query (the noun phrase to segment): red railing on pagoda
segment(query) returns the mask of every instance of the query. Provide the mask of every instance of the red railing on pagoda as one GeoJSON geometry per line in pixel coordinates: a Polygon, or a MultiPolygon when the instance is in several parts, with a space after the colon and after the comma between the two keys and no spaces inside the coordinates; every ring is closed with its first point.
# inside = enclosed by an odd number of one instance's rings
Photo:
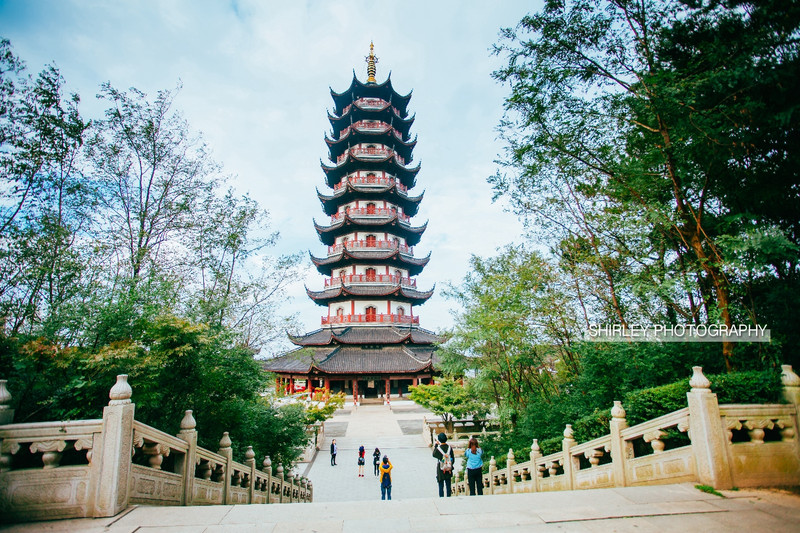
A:
{"type": "Polygon", "coordinates": [[[335,213],[335,214],[331,216],[331,223],[335,223],[341,220],[346,214],[352,216],[381,216],[379,217],[393,216],[397,215],[398,219],[406,223],[410,222],[410,217],[402,213],[398,213],[396,209],[392,208],[376,208],[372,209],[366,208],[349,208],[344,212],[335,213]]]}
{"type": "Polygon", "coordinates": [[[413,324],[419,324],[419,318],[406,315],[388,314],[356,314],[352,315],[332,316],[322,316],[322,325],[337,324],[366,323],[390,323],[413,324]]]}
{"type": "Polygon", "coordinates": [[[338,244],[328,247],[328,254],[331,255],[341,253],[344,249],[353,250],[374,249],[383,250],[398,249],[402,253],[413,255],[413,248],[395,241],[377,240],[352,240],[345,243],[338,244]]]}
{"type": "Polygon", "coordinates": [[[406,287],[416,288],[417,284],[415,279],[395,275],[383,274],[368,275],[366,274],[349,274],[349,275],[327,278],[324,281],[325,288],[339,286],[343,284],[356,283],[390,283],[395,285],[399,284],[406,287]]]}
{"type": "MultiPolygon", "coordinates": [[[[364,173],[360,172],[342,179],[342,181],[334,185],[334,190],[338,190],[345,186],[348,182],[360,185],[378,185],[383,186],[395,184],[395,179],[381,171],[379,174],[368,175],[364,173]]],[[[397,182],[396,186],[399,191],[406,193],[408,188],[401,183],[397,182]]]]}
{"type": "MultiPolygon", "coordinates": [[[[355,156],[376,156],[385,157],[393,155],[400,164],[405,165],[405,159],[398,155],[392,150],[386,147],[375,147],[371,148],[365,147],[354,147],[349,149],[349,153],[355,156]]],[[[348,151],[346,151],[337,158],[337,164],[342,162],[346,158],[348,151]]]]}

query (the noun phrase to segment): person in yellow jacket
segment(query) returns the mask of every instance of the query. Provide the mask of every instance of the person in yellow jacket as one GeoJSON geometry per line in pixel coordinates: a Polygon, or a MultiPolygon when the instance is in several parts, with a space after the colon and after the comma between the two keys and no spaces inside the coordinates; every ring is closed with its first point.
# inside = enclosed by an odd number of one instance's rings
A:
{"type": "Polygon", "coordinates": [[[389,461],[388,456],[384,455],[382,459],[382,462],[379,468],[380,473],[381,493],[381,500],[391,500],[391,490],[392,486],[391,481],[391,473],[393,466],[389,461]]]}

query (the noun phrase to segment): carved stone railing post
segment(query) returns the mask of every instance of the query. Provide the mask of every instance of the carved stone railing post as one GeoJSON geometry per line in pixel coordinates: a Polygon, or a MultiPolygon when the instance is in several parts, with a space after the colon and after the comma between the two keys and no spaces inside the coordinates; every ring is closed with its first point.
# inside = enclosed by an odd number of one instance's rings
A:
{"type": "Polygon", "coordinates": [[[233,467],[233,461],[232,442],[229,436],[229,432],[224,432],[219,444],[218,454],[223,456],[226,460],[225,468],[222,480],[224,481],[223,499],[224,504],[233,504],[233,495],[231,490],[233,467]]]}
{"type": "Polygon", "coordinates": [[[255,453],[252,446],[248,446],[247,450],[245,453],[245,464],[250,467],[248,490],[248,503],[252,504],[254,500],[255,490],[256,470],[255,453]]]}
{"type": "Polygon", "coordinates": [[[133,428],[135,405],[131,402],[132,390],[127,381],[127,375],[118,375],[116,383],[109,392],[110,403],[104,408],[102,432],[99,436],[100,443],[95,442],[93,446],[94,451],[91,466],[91,482],[95,489],[91,495],[93,511],[92,515],[96,517],[104,517],[116,515],[128,506],[129,498],[128,490],[130,478],[133,440],[133,428]]]}
{"type": "Polygon", "coordinates": [[[800,378],[793,370],[791,365],[782,365],[782,370],[781,379],[783,387],[783,396],[787,402],[795,406],[796,412],[796,416],[794,421],[796,430],[800,432],[800,378]]]}
{"type": "Polygon", "coordinates": [[[609,423],[610,433],[610,453],[612,461],[612,467],[614,482],[615,486],[622,487],[627,486],[626,471],[627,468],[626,463],[628,456],[627,444],[621,436],[621,431],[627,428],[626,412],[620,401],[614,401],[611,411],[612,418],[609,423]]]}
{"type": "Polygon", "coordinates": [[[176,473],[183,475],[182,505],[192,505],[194,494],[194,487],[195,471],[197,452],[197,441],[196,422],[193,416],[193,410],[186,410],[183,418],[180,424],[180,430],[177,437],[188,443],[188,448],[186,453],[182,462],[176,464],[176,473]]]}
{"type": "Polygon", "coordinates": [[[279,464],[276,470],[276,477],[278,478],[279,494],[279,503],[284,503],[285,484],[284,479],[284,468],[282,464],[279,464]]]}
{"type": "Polygon", "coordinates": [[[308,480],[307,485],[308,490],[307,491],[307,502],[312,502],[313,500],[313,484],[311,480],[308,480]]]}
{"type": "Polygon", "coordinates": [[[265,456],[262,465],[262,471],[267,474],[266,481],[266,502],[267,504],[271,503],[270,496],[272,489],[272,465],[271,460],[269,456],[265,456]]]}
{"type": "Polygon", "coordinates": [[[727,431],[722,425],[717,395],[710,391],[710,381],[703,375],[701,367],[695,365],[690,382],[691,390],[687,394],[689,413],[689,434],[696,467],[696,474],[700,483],[712,486],[716,489],[730,489],[733,485],[727,450],[727,431]]]}
{"type": "Polygon", "coordinates": [[[539,472],[535,461],[542,456],[541,450],[537,439],[533,439],[530,455],[530,465],[531,487],[532,492],[538,492],[539,488],[539,472]]]}
{"type": "Polygon", "coordinates": [[[497,469],[497,464],[494,456],[492,456],[489,464],[488,475],[489,484],[488,489],[489,494],[494,494],[494,474],[497,469]]]}
{"type": "Polygon", "coordinates": [[[514,453],[512,448],[509,448],[507,456],[507,469],[508,482],[508,489],[507,494],[513,494],[514,490],[515,478],[513,468],[516,464],[514,453]]]}
{"type": "Polygon", "coordinates": [[[12,396],[7,387],[7,380],[0,380],[0,425],[4,425],[13,423],[14,413],[14,409],[11,408],[11,404],[12,396]]]}
{"type": "Polygon", "coordinates": [[[567,490],[574,490],[575,467],[571,453],[571,449],[576,443],[573,430],[571,424],[567,424],[563,433],[562,448],[563,457],[562,462],[563,470],[565,478],[567,481],[567,490]]]}

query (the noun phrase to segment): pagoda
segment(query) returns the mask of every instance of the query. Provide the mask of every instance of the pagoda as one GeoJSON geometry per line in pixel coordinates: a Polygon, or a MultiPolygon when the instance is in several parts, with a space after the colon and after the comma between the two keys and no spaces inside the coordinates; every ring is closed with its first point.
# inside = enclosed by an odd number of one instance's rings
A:
{"type": "Polygon", "coordinates": [[[414,247],[419,243],[427,224],[416,225],[413,221],[423,196],[411,194],[421,165],[412,166],[416,138],[412,139],[410,131],[414,118],[407,112],[411,94],[403,96],[393,89],[390,75],[382,84],[375,81],[377,59],[371,42],[367,65],[367,82],[361,82],[354,73],[350,87],[341,94],[331,90],[334,107],[328,114],[332,132],[324,137],[329,151],[329,163],[321,163],[327,192],[316,191],[324,213],[329,219],[324,225],[314,221],[315,230],[328,253],[321,257],[311,256],[311,261],[325,278],[322,290],[306,290],[309,297],[326,311],[321,320],[321,328],[301,336],[288,336],[297,348],[265,363],[265,369],[276,374],[276,388],[289,393],[304,391],[345,392],[358,404],[364,398],[389,403],[391,396],[402,396],[409,386],[430,381],[435,373],[437,335],[420,327],[416,309],[432,296],[433,290],[418,290],[415,278],[428,263],[430,256],[415,258],[414,247]]]}

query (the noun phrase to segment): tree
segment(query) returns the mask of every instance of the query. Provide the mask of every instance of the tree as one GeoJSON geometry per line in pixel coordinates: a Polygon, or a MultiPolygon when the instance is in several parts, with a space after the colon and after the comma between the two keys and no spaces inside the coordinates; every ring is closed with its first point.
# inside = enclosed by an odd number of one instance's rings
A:
{"type": "MultiPolygon", "coordinates": [[[[796,154],[798,30],[798,8],[791,3],[776,1],[686,3],[645,0],[641,2],[577,0],[547,2],[542,12],[522,18],[518,31],[507,30],[496,51],[508,57],[508,64],[494,75],[511,86],[501,129],[509,147],[503,162],[510,174],[499,173],[491,180],[498,194],[508,194],[519,212],[538,220],[548,212],[541,208],[552,196],[541,184],[563,178],[579,192],[577,203],[590,209],[615,210],[621,218],[634,220],[655,245],[651,250],[632,248],[638,282],[629,284],[659,298],[679,316],[704,321],[758,320],[752,300],[739,294],[737,277],[724,246],[724,235],[745,238],[755,222],[767,222],[773,239],[787,243],[772,269],[797,271],[791,244],[797,244],[790,209],[780,208],[781,216],[765,215],[766,197],[781,196],[780,205],[798,205],[797,166],[790,164],[796,154]],[[747,190],[770,191],[751,196],[762,210],[751,209],[736,190],[745,182],[747,190]],[[673,289],[686,288],[684,295],[658,287],[670,278],[678,280],[673,289]],[[770,91],[758,92],[759,77],[769,73],[770,91]]],[[[725,342],[721,352],[727,368],[732,368],[733,344],[725,342]]],[[[589,244],[602,269],[604,259],[590,239],[589,244]]],[[[614,235],[605,236],[605,247],[615,250],[614,235]]],[[[631,233],[625,232],[617,243],[627,246],[631,233]]],[[[588,258],[570,256],[585,264],[588,258]]]]}
{"type": "Polygon", "coordinates": [[[569,293],[556,270],[540,254],[528,252],[520,247],[510,247],[497,257],[486,259],[471,257],[471,270],[461,287],[449,287],[445,295],[456,300],[460,308],[454,329],[442,347],[442,356],[445,361],[461,358],[461,366],[473,369],[476,373],[476,379],[488,393],[491,403],[511,411],[523,409],[534,394],[548,396],[554,392],[549,370],[558,361],[562,361],[563,369],[571,373],[578,371],[572,344],[578,318],[569,304],[569,293]]]}
{"type": "Polygon", "coordinates": [[[436,383],[428,385],[422,384],[410,387],[409,399],[440,416],[445,423],[468,416],[485,416],[488,411],[487,407],[476,399],[465,386],[451,378],[445,378],[436,383]]]}
{"type": "Polygon", "coordinates": [[[58,318],[80,290],[83,261],[80,240],[84,237],[94,197],[91,186],[84,181],[78,163],[84,134],[89,125],[78,112],[79,96],[64,94],[64,80],[56,66],[47,66],[34,81],[26,76],[23,63],[14,56],[9,41],[1,40],[0,47],[0,320],[10,334],[42,326],[59,334],[58,318]]]}

